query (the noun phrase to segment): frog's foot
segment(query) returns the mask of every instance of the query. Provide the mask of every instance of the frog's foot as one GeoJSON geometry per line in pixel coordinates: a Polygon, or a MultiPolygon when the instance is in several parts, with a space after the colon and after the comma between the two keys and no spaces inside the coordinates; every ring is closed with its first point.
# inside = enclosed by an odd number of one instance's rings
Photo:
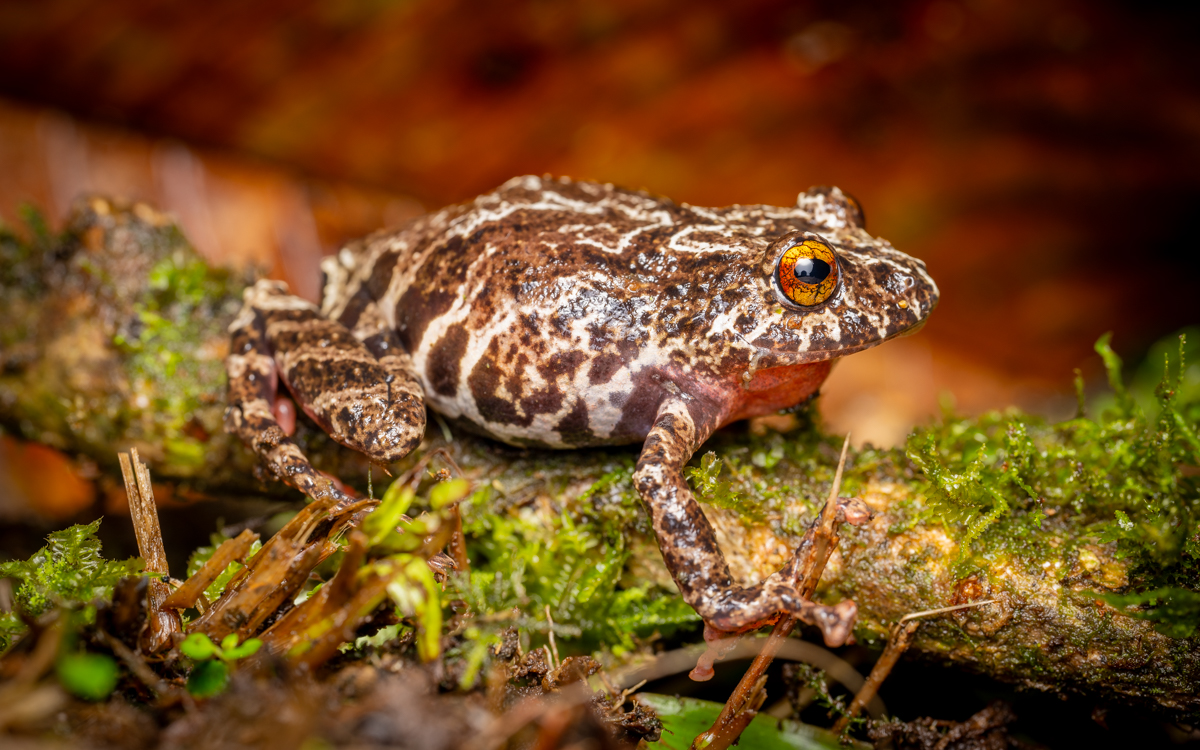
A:
{"type": "Polygon", "coordinates": [[[407,369],[400,367],[396,356],[383,363],[343,325],[322,316],[315,306],[288,293],[286,284],[263,280],[246,290],[244,308],[231,326],[231,352],[226,361],[229,383],[229,408],[226,413],[226,429],[237,434],[261,456],[274,474],[311,497],[338,491],[311,466],[298,447],[289,439],[272,412],[279,380],[283,380],[303,410],[339,443],[360,451],[382,464],[405,457],[419,442],[424,432],[425,412],[419,385],[407,369]]]}
{"type": "Polygon", "coordinates": [[[815,603],[801,596],[795,587],[777,572],[756,586],[731,589],[717,595],[704,598],[693,605],[708,625],[720,631],[737,632],[770,622],[782,613],[788,614],[803,622],[813,625],[820,629],[826,645],[832,647],[844,645],[852,632],[857,614],[856,603],[849,599],[832,606],[815,603]]]}
{"type": "Polygon", "coordinates": [[[713,529],[682,476],[682,468],[697,447],[708,435],[703,404],[672,400],[664,403],[646,440],[634,476],[635,485],[648,509],[663,558],[684,598],[710,626],[723,631],[736,632],[776,618],[782,612],[820,628],[828,646],[843,645],[852,630],[857,611],[852,600],[831,607],[815,603],[802,596],[788,574],[790,566],[753,586],[741,587],[734,583],[713,529]]]}
{"type": "Polygon", "coordinates": [[[290,440],[285,431],[277,422],[272,410],[276,378],[273,362],[250,355],[244,355],[227,359],[230,378],[230,404],[225,414],[226,430],[239,436],[260,458],[268,469],[278,478],[313,499],[329,496],[335,496],[339,504],[351,502],[351,498],[343,492],[339,486],[313,467],[298,446],[290,440]]]}

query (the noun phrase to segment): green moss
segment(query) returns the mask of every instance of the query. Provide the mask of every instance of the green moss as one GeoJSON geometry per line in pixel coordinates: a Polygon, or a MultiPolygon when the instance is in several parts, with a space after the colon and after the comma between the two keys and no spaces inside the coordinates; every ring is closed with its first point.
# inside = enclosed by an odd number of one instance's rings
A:
{"type": "MultiPolygon", "coordinates": [[[[830,690],[830,680],[824,671],[804,662],[797,662],[789,667],[796,681],[803,685],[812,692],[816,703],[827,710],[829,718],[838,718],[845,717],[850,715],[848,703],[843,695],[833,695],[830,690]]],[[[865,715],[852,718],[843,734],[853,733],[858,728],[865,725],[867,721],[865,715]]]]}
{"type": "Polygon", "coordinates": [[[134,397],[134,406],[153,417],[169,462],[184,472],[202,469],[205,459],[205,444],[184,432],[195,411],[204,405],[206,395],[225,378],[221,358],[197,356],[197,348],[211,332],[211,321],[216,315],[215,305],[230,299],[236,290],[228,272],[210,268],[187,247],[175,247],[150,269],[149,282],[140,298],[133,306],[134,319],[113,334],[113,343],[124,355],[129,380],[139,395],[134,397]]]}
{"type": "MultiPolygon", "coordinates": [[[[759,505],[749,500],[747,494],[739,491],[729,482],[720,481],[718,478],[723,468],[727,465],[737,474],[738,464],[737,458],[732,456],[720,459],[715,452],[710,451],[703,454],[698,467],[692,466],[685,467],[685,473],[698,500],[722,508],[734,511],[744,518],[752,520],[761,520],[763,516],[762,509],[759,505]]],[[[768,451],[760,449],[752,453],[754,465],[764,468],[773,468],[783,456],[782,446],[768,451]]]]}
{"type": "Polygon", "coordinates": [[[547,607],[557,637],[580,638],[579,646],[590,649],[605,643],[617,651],[633,649],[635,636],[699,621],[696,615],[673,590],[668,591],[648,582],[632,582],[625,574],[630,555],[626,542],[628,532],[645,520],[632,484],[632,460],[623,455],[568,507],[547,507],[538,503],[511,505],[504,491],[490,484],[474,492],[463,526],[469,541],[472,569],[469,581],[460,580],[461,594],[476,611],[499,626],[515,625],[531,634],[548,633],[547,607]]]}
{"type": "Polygon", "coordinates": [[[46,545],[27,560],[0,563],[0,578],[11,578],[16,582],[14,594],[14,612],[5,614],[0,621],[0,650],[7,648],[13,639],[25,630],[17,613],[36,618],[54,607],[73,608],[89,606],[93,601],[110,598],[115,583],[123,577],[140,572],[144,565],[142,559],[134,558],[124,561],[107,561],[101,555],[101,543],[96,534],[100,523],[99,519],[89,524],[75,526],[49,534],[46,545]]]}
{"type": "Polygon", "coordinates": [[[24,205],[21,211],[25,228],[25,238],[6,225],[0,222],[0,309],[4,311],[5,325],[0,326],[0,360],[6,359],[6,353],[13,352],[14,345],[29,340],[37,303],[45,291],[44,275],[45,253],[50,241],[43,217],[34,209],[24,205]]]}
{"type": "Polygon", "coordinates": [[[42,287],[40,272],[41,264],[37,262],[40,251],[49,240],[44,219],[37,211],[23,206],[22,215],[29,239],[23,239],[11,228],[0,222],[0,287],[7,291],[36,292],[42,287]]]}
{"type": "MultiPolygon", "coordinates": [[[[696,459],[685,469],[700,501],[734,511],[748,525],[770,524],[779,535],[801,536],[825,500],[835,472],[842,439],[822,433],[814,423],[810,406],[795,412],[799,418],[797,426],[785,432],[767,430],[757,434],[749,432],[743,423],[723,429],[704,444],[709,451],[696,459]],[[727,481],[722,478],[726,471],[729,477],[727,481]]],[[[896,451],[882,451],[868,447],[851,453],[842,485],[842,495],[853,495],[880,473],[894,472],[897,460],[904,460],[896,451]]]]}
{"type": "Polygon", "coordinates": [[[1167,636],[1178,639],[1189,638],[1200,625],[1200,593],[1175,587],[1166,587],[1153,590],[1123,595],[1106,593],[1093,594],[1109,604],[1123,608],[1135,607],[1129,614],[1140,619],[1146,619],[1155,622],[1155,629],[1167,636]]]}
{"type": "MultiPolygon", "coordinates": [[[[924,493],[932,502],[932,517],[956,529],[963,569],[986,568],[1004,554],[1031,560],[1064,559],[1085,543],[1115,543],[1118,556],[1131,561],[1131,587],[1144,598],[1130,598],[1125,604],[1142,604],[1174,586],[1167,601],[1192,602],[1188,594],[1200,588],[1200,484],[1195,473],[1200,460],[1197,424],[1200,420],[1200,369],[1188,366],[1187,335],[1177,336],[1172,351],[1160,344],[1153,349],[1161,364],[1156,386],[1150,387],[1145,371],[1135,374],[1133,390],[1125,386],[1121,361],[1104,336],[1095,345],[1104,362],[1112,393],[1090,410],[1097,416],[1089,417],[1082,403],[1077,417],[1057,424],[1013,410],[968,418],[946,415],[941,424],[916,430],[907,443],[907,456],[924,472],[924,493]]],[[[1159,621],[1162,632],[1190,633],[1189,606],[1160,606],[1138,615],[1159,621]]]]}
{"type": "Polygon", "coordinates": [[[175,227],[146,207],[96,199],[76,206],[63,231],[52,235],[41,221],[30,217],[20,235],[0,227],[0,316],[7,322],[0,332],[0,421],[16,435],[93,459],[100,467],[116,472],[115,448],[137,444],[159,479],[186,480],[192,490],[232,484],[235,477],[249,477],[250,459],[222,430],[223,358],[229,342],[225,329],[240,307],[240,291],[246,279],[206,266],[175,227]]]}

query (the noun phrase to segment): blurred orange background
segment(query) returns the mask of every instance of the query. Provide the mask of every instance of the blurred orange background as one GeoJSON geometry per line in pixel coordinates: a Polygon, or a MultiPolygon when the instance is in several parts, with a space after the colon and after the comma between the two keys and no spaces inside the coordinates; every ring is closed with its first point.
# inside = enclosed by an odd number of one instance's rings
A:
{"type": "Polygon", "coordinates": [[[1194,4],[995,0],[872,2],[523,1],[339,0],[179,3],[144,0],[2,0],[0,18],[0,216],[14,224],[19,203],[39,205],[57,223],[80,192],[97,191],[148,200],[173,212],[199,250],[214,263],[259,264],[307,297],[318,295],[317,257],[350,238],[487,190],[517,174],[545,173],[612,182],[700,205],[789,204],[809,185],[838,185],[861,200],[871,231],[927,262],[943,293],[941,306],[922,333],[849,358],[833,372],[822,404],[827,426],[879,444],[898,444],[913,424],[929,419],[947,391],[966,413],[1015,404],[1061,418],[1073,410],[1072,369],[1081,366],[1094,387],[1103,379],[1091,344],[1110,329],[1117,349],[1133,360],[1156,338],[1200,319],[1199,260],[1194,221],[1200,201],[1200,15],[1194,4]]]}

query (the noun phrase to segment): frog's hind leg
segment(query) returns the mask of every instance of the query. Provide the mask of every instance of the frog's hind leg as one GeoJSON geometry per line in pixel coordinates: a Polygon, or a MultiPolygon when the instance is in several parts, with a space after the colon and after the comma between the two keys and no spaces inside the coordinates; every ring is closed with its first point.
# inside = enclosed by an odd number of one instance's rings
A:
{"type": "Polygon", "coordinates": [[[228,406],[224,418],[226,431],[236,435],[255,452],[275,476],[313,499],[334,494],[340,501],[347,499],[332,481],[318,472],[277,421],[274,411],[279,380],[278,369],[266,339],[263,314],[247,303],[230,327],[231,349],[225,361],[228,379],[228,406]]]}
{"type": "Polygon", "coordinates": [[[758,584],[744,587],[735,584],[712,529],[682,475],[682,468],[712,429],[698,428],[686,404],[680,401],[668,401],[661,408],[643,447],[634,476],[635,484],[650,513],[653,526],[664,560],[684,598],[710,626],[723,631],[737,631],[769,621],[781,613],[788,613],[821,629],[826,643],[831,646],[842,645],[850,634],[856,614],[854,602],[846,601],[832,608],[805,599],[781,570],[758,584]]]}
{"type": "Polygon", "coordinates": [[[410,356],[399,340],[392,325],[385,319],[378,302],[371,298],[365,289],[360,287],[356,293],[344,297],[345,301],[342,305],[323,309],[326,315],[342,324],[375,358],[376,362],[387,372],[385,379],[388,383],[390,399],[394,402],[407,404],[412,406],[403,419],[418,442],[423,434],[425,425],[424,393],[410,356]]]}
{"type": "Polygon", "coordinates": [[[295,445],[288,439],[270,412],[279,379],[287,385],[302,409],[337,441],[384,464],[400,459],[418,444],[424,432],[425,414],[419,388],[407,373],[388,368],[341,323],[324,318],[314,305],[289,294],[284,283],[264,280],[246,290],[243,310],[231,327],[231,353],[227,361],[230,401],[225,424],[264,458],[276,475],[311,496],[316,482],[323,480],[295,445]]]}

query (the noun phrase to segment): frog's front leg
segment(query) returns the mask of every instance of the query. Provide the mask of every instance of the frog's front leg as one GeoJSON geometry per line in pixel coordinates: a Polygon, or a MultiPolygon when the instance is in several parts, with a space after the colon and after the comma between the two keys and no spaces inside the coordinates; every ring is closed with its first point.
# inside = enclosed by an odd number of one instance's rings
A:
{"type": "Polygon", "coordinates": [[[245,291],[243,310],[231,326],[231,351],[226,363],[229,380],[229,407],[226,413],[226,428],[240,437],[258,453],[278,477],[313,498],[334,491],[280,427],[272,412],[279,379],[283,381],[304,411],[337,441],[384,464],[400,459],[418,444],[424,432],[425,412],[420,387],[399,351],[381,361],[341,323],[324,318],[313,304],[289,294],[284,283],[264,280],[245,291]]]}
{"type": "Polygon", "coordinates": [[[661,407],[641,453],[634,477],[636,487],[650,513],[654,530],[665,562],[684,598],[709,625],[719,630],[733,632],[770,621],[783,612],[821,628],[826,643],[831,646],[842,645],[849,635],[856,615],[855,603],[846,600],[832,608],[805,599],[783,571],[776,572],[757,585],[743,587],[734,583],[712,527],[695,499],[682,474],[683,467],[698,447],[711,434],[712,428],[699,427],[683,400],[670,400],[661,407]]]}

